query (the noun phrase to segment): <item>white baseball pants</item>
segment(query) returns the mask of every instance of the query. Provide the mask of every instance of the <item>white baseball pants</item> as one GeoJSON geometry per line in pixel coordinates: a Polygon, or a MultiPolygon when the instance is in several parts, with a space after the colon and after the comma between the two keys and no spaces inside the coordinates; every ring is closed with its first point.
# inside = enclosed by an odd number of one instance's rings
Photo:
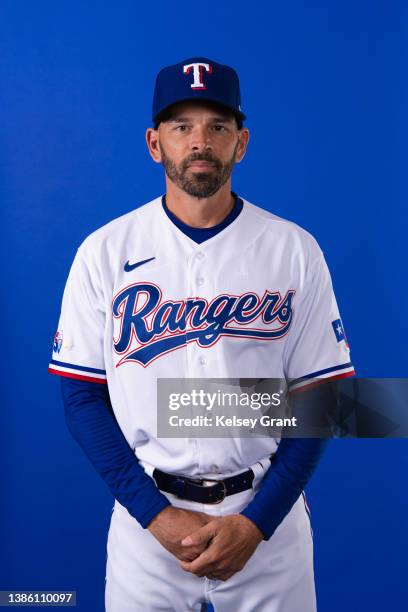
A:
{"type": "MultiPolygon", "coordinates": [[[[316,604],[313,567],[313,544],[309,517],[305,507],[304,499],[301,495],[290,512],[285,518],[269,541],[262,541],[244,568],[225,582],[198,577],[181,569],[178,560],[160,545],[148,530],[143,529],[124,507],[115,501],[108,538],[108,545],[105,598],[106,612],[170,612],[201,611],[204,603],[212,603],[216,612],[316,612],[316,604]]],[[[218,516],[240,512],[251,500],[265,472],[258,465],[253,468],[256,474],[252,489],[227,497],[219,504],[210,505],[181,500],[170,494],[165,494],[174,506],[218,516]]]]}

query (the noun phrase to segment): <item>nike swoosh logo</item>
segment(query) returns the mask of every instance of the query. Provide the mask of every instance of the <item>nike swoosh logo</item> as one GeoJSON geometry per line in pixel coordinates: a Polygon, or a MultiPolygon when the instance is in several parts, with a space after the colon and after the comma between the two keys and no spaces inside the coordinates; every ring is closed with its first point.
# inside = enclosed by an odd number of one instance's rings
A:
{"type": "Polygon", "coordinates": [[[130,264],[128,259],[124,266],[124,271],[127,272],[129,272],[137,268],[138,267],[143,265],[155,259],[155,257],[153,257],[151,258],[134,263],[135,264],[130,264]]]}

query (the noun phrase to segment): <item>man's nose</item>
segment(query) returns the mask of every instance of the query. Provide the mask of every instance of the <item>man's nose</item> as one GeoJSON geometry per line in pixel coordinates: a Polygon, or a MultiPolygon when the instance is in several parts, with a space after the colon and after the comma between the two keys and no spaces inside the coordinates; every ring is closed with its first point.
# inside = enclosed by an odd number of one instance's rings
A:
{"type": "Polygon", "coordinates": [[[210,135],[208,129],[204,126],[195,126],[191,133],[191,138],[190,145],[192,150],[197,151],[211,150],[212,147],[210,135]]]}

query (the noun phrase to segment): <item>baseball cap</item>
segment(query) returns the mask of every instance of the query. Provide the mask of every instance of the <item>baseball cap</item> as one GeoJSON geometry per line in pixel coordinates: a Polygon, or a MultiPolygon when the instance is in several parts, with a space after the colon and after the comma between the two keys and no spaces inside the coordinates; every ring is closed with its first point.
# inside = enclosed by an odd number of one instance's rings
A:
{"type": "Polygon", "coordinates": [[[203,100],[218,103],[232,111],[240,121],[246,118],[241,109],[241,101],[239,79],[235,70],[229,66],[221,64],[204,57],[193,57],[173,65],[165,67],[159,72],[156,78],[153,100],[152,117],[154,124],[158,123],[158,119],[164,111],[177,102],[193,100],[203,100]]]}

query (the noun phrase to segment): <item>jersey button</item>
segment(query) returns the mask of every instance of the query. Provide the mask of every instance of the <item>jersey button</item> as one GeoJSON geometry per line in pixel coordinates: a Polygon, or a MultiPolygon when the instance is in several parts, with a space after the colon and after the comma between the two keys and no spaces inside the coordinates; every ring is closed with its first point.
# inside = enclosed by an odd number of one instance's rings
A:
{"type": "Polygon", "coordinates": [[[202,260],[204,258],[204,254],[201,252],[197,252],[195,255],[196,259],[198,260],[202,260]]]}
{"type": "Polygon", "coordinates": [[[203,277],[198,277],[197,280],[197,284],[200,286],[204,284],[205,280],[203,277]]]}
{"type": "Polygon", "coordinates": [[[207,360],[204,356],[200,356],[199,360],[200,364],[204,366],[205,365],[207,364],[207,360]]]}

